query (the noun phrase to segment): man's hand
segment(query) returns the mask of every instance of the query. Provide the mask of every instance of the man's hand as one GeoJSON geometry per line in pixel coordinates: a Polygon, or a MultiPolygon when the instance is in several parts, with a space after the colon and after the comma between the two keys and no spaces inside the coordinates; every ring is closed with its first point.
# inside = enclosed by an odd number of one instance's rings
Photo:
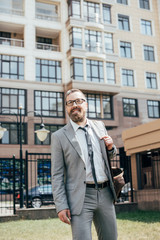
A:
{"type": "Polygon", "coordinates": [[[65,209],[61,211],[58,213],[58,215],[59,219],[63,222],[70,225],[71,216],[70,211],[69,209],[65,209]]]}
{"type": "Polygon", "coordinates": [[[107,135],[104,136],[100,138],[103,139],[108,150],[111,150],[113,146],[113,141],[111,137],[107,135]]]}

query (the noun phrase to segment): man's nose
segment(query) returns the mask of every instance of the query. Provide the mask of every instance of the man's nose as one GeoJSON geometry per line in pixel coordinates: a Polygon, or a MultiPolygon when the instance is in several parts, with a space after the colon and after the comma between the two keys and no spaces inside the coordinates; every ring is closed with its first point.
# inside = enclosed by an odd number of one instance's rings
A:
{"type": "Polygon", "coordinates": [[[73,105],[73,106],[76,105],[77,107],[77,104],[74,100],[73,105]]]}

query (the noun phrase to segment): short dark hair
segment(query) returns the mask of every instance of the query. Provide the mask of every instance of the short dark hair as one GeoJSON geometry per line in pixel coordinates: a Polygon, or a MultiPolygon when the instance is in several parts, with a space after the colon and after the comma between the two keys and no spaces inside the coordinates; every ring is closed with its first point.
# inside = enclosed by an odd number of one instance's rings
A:
{"type": "Polygon", "coordinates": [[[65,95],[65,100],[66,100],[68,96],[72,93],[76,92],[80,92],[84,97],[85,100],[86,98],[84,94],[81,90],[77,89],[71,89],[67,91],[65,95]]]}

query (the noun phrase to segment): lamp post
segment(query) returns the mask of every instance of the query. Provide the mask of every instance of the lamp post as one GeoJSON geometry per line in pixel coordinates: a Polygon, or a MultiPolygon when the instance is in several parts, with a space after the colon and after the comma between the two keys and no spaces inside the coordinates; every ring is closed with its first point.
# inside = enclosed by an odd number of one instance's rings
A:
{"type": "MultiPolygon", "coordinates": [[[[23,208],[23,161],[22,144],[22,109],[23,107],[21,106],[17,109],[19,109],[19,113],[17,114],[13,114],[17,116],[17,128],[18,126],[18,114],[19,116],[19,129],[18,133],[19,141],[20,150],[19,154],[20,162],[20,208],[23,208]]],[[[41,117],[41,121],[40,128],[39,130],[34,131],[37,135],[38,139],[42,142],[46,139],[49,132],[45,127],[43,123],[43,120],[41,115],[38,116],[41,117]]],[[[0,140],[3,136],[5,131],[8,129],[1,127],[1,123],[0,122],[0,140]]],[[[33,110],[32,112],[34,112],[33,110]]]]}

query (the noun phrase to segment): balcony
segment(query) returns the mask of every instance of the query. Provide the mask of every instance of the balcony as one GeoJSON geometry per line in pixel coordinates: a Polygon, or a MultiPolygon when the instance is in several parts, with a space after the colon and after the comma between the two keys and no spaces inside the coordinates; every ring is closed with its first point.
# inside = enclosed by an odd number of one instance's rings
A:
{"type": "Polygon", "coordinates": [[[61,19],[57,16],[48,15],[44,14],[36,13],[36,18],[38,19],[50,21],[54,21],[59,22],[60,20],[61,19]]]}
{"type": "Polygon", "coordinates": [[[24,47],[24,40],[17,39],[9,38],[0,37],[0,45],[5,45],[17,47],[24,47]]]}
{"type": "Polygon", "coordinates": [[[60,47],[58,45],[46,44],[37,42],[36,45],[36,49],[46,50],[51,51],[60,51],[60,47]]]}
{"type": "Polygon", "coordinates": [[[13,15],[24,16],[24,11],[20,9],[9,8],[5,8],[1,6],[0,7],[0,13],[5,14],[13,15]]]}

